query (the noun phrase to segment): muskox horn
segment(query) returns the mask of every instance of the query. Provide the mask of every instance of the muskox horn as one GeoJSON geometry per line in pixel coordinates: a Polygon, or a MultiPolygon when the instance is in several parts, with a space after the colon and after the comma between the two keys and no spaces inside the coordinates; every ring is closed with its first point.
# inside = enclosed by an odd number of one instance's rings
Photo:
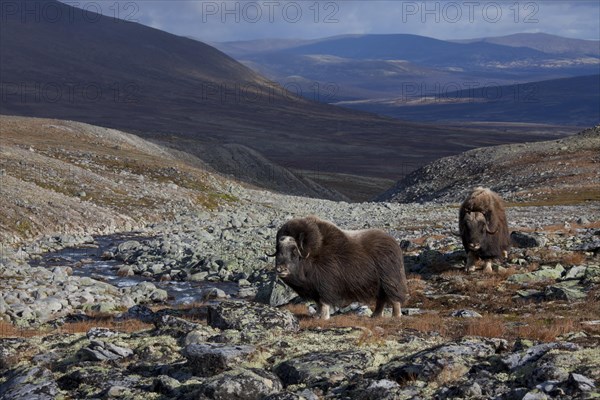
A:
{"type": "Polygon", "coordinates": [[[277,253],[276,251],[275,253],[271,254],[265,253],[265,256],[270,257],[275,257],[277,253]]]}
{"type": "Polygon", "coordinates": [[[497,228],[494,230],[493,231],[489,229],[489,227],[487,223],[486,222],[485,228],[487,233],[492,235],[496,233],[498,230],[498,228],[497,228]]]}

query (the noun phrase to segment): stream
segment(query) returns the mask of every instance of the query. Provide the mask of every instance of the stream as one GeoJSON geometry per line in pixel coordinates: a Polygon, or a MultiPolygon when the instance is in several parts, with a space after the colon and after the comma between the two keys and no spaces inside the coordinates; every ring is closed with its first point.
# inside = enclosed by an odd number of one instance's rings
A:
{"type": "Polygon", "coordinates": [[[231,282],[201,282],[179,281],[159,281],[139,275],[121,277],[117,275],[117,271],[125,263],[115,259],[102,259],[102,254],[117,246],[121,243],[130,240],[144,241],[154,238],[133,233],[131,234],[118,234],[94,237],[94,244],[86,244],[62,249],[58,251],[45,253],[39,258],[30,260],[30,266],[52,268],[56,266],[70,266],[75,276],[88,277],[109,283],[119,288],[129,287],[145,281],[151,282],[158,288],[166,290],[168,294],[168,304],[173,305],[188,304],[201,300],[201,293],[203,289],[214,287],[222,290],[231,297],[236,298],[238,291],[238,284],[231,282]]]}

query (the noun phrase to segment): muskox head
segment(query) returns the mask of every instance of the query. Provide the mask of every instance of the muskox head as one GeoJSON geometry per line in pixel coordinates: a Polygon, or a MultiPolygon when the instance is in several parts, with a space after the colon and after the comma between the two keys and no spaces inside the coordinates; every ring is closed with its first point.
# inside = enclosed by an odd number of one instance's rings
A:
{"type": "Polygon", "coordinates": [[[297,273],[300,264],[303,259],[307,259],[309,256],[318,254],[321,245],[322,237],[317,225],[317,220],[311,217],[300,219],[294,219],[287,222],[278,230],[276,238],[276,246],[275,259],[276,270],[280,278],[284,278],[297,273]]]}
{"type": "Polygon", "coordinates": [[[276,272],[280,278],[285,278],[290,275],[297,274],[301,259],[308,257],[308,253],[302,253],[302,242],[298,243],[292,236],[281,236],[278,240],[276,245],[275,262],[276,272]]]}
{"type": "Polygon", "coordinates": [[[488,242],[488,238],[496,234],[497,228],[493,227],[483,213],[471,211],[473,212],[466,212],[463,218],[460,222],[460,229],[461,237],[466,250],[475,252],[481,249],[482,244],[488,242]]]}

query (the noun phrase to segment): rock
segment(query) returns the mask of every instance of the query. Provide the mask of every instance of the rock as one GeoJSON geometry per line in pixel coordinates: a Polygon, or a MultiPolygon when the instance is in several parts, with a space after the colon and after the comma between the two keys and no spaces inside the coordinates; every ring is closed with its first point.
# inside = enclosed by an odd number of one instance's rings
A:
{"type": "Polygon", "coordinates": [[[222,290],[214,287],[210,287],[202,291],[202,300],[222,299],[229,298],[229,296],[222,290]]]}
{"type": "Polygon", "coordinates": [[[203,383],[197,392],[198,396],[193,397],[198,398],[216,400],[259,400],[268,395],[282,391],[283,387],[279,379],[273,374],[261,369],[247,369],[239,368],[234,370],[224,372],[209,379],[203,383]]]}
{"type": "Polygon", "coordinates": [[[152,391],[161,394],[168,396],[173,396],[178,388],[181,386],[180,382],[173,378],[166,375],[161,375],[154,379],[152,386],[152,391]]]}
{"type": "Polygon", "coordinates": [[[475,311],[466,309],[452,311],[451,316],[455,317],[468,318],[480,318],[483,316],[475,311]]]}
{"type": "Polygon", "coordinates": [[[559,264],[554,267],[542,266],[539,270],[532,272],[520,274],[515,274],[510,276],[506,281],[513,283],[522,283],[538,282],[546,280],[555,280],[560,279],[565,269],[559,264]]]}
{"type": "Polygon", "coordinates": [[[324,353],[311,353],[284,361],[275,366],[274,371],[280,378],[285,385],[298,384],[305,384],[309,386],[329,387],[350,377],[363,374],[365,369],[369,368],[372,364],[374,360],[373,354],[366,351],[358,350],[356,351],[340,351],[324,353]]]}
{"type": "Polygon", "coordinates": [[[154,317],[153,322],[156,328],[162,331],[167,331],[170,335],[178,337],[186,335],[192,331],[200,329],[201,325],[187,320],[182,318],[176,317],[172,315],[166,314],[161,315],[156,313],[154,317]]]}
{"type": "Polygon", "coordinates": [[[208,272],[204,271],[196,273],[195,273],[189,276],[188,280],[195,282],[204,281],[209,274],[208,272]]]}
{"type": "Polygon", "coordinates": [[[86,333],[86,337],[89,339],[104,338],[113,337],[118,335],[118,332],[116,332],[108,328],[98,327],[93,327],[86,333]]]}
{"type": "Polygon", "coordinates": [[[118,269],[117,274],[120,277],[127,277],[134,276],[135,274],[133,267],[129,265],[123,265],[118,269]]]}
{"type": "Polygon", "coordinates": [[[582,392],[588,392],[593,390],[596,386],[593,380],[583,375],[575,373],[571,373],[568,378],[567,385],[572,388],[582,392]]]}
{"type": "Polygon", "coordinates": [[[569,350],[572,351],[576,350],[580,347],[572,343],[566,342],[554,342],[550,343],[546,343],[533,346],[523,351],[512,353],[502,358],[501,361],[507,369],[514,370],[531,363],[535,362],[543,356],[549,351],[555,349],[569,350]]]}
{"type": "Polygon", "coordinates": [[[185,347],[184,354],[187,360],[190,368],[194,375],[203,377],[212,376],[234,367],[238,366],[249,358],[257,349],[252,346],[234,346],[212,343],[207,343],[203,344],[192,344],[185,347]]]}
{"type": "Polygon", "coordinates": [[[271,306],[276,307],[287,304],[294,299],[298,297],[297,293],[273,274],[272,274],[269,281],[268,281],[259,287],[255,300],[264,304],[267,304],[271,306]]]}
{"type": "Polygon", "coordinates": [[[208,324],[214,328],[225,329],[234,329],[242,331],[248,330],[255,331],[261,331],[279,328],[288,331],[297,331],[299,328],[298,320],[288,311],[279,310],[263,304],[242,302],[222,302],[215,306],[209,306],[208,311],[208,324]]]}
{"type": "Polygon", "coordinates": [[[557,300],[575,301],[583,299],[587,296],[582,287],[578,285],[578,281],[567,281],[546,287],[544,292],[544,296],[548,299],[557,300]]]}
{"type": "Polygon", "coordinates": [[[577,224],[582,225],[587,225],[591,223],[589,219],[585,217],[579,217],[577,220],[577,224]]]}
{"type": "Polygon", "coordinates": [[[584,283],[593,283],[597,284],[600,283],[600,266],[596,265],[589,265],[586,269],[586,271],[584,277],[584,283]]]}
{"type": "Polygon", "coordinates": [[[413,355],[395,358],[380,367],[378,375],[379,379],[390,379],[401,384],[417,380],[427,382],[437,379],[443,373],[457,378],[466,374],[471,366],[476,364],[480,359],[492,356],[501,348],[506,345],[505,341],[497,339],[464,339],[448,343],[421,351],[413,355]]]}
{"type": "Polygon", "coordinates": [[[541,247],[545,246],[547,242],[546,238],[531,234],[513,231],[510,236],[512,242],[515,247],[524,248],[528,248],[541,247]]]}
{"type": "Polygon", "coordinates": [[[87,347],[83,348],[79,351],[80,358],[85,361],[97,361],[116,360],[128,357],[133,354],[133,350],[118,346],[111,343],[98,340],[91,340],[91,344],[87,347]]]}
{"type": "Polygon", "coordinates": [[[574,266],[568,270],[566,274],[563,278],[563,280],[576,280],[583,279],[585,275],[587,268],[587,266],[574,266]]]}
{"type": "Polygon", "coordinates": [[[35,367],[30,368],[22,367],[4,374],[6,380],[0,386],[0,399],[15,400],[53,400],[59,396],[59,389],[57,384],[53,377],[52,373],[47,368],[35,367]]]}

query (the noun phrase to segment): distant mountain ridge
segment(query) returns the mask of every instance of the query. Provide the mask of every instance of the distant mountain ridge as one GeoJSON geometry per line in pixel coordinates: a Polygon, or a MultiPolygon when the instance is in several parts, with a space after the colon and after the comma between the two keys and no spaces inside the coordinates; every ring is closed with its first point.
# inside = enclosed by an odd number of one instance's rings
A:
{"type": "Polygon", "coordinates": [[[505,36],[463,40],[456,40],[457,43],[468,43],[483,42],[496,44],[513,47],[525,47],[541,51],[550,54],[585,55],[595,57],[600,57],[600,40],[586,40],[569,38],[543,33],[520,33],[505,36]]]}
{"type": "MultiPolygon", "coordinates": [[[[376,109],[371,103],[394,101],[399,98],[409,100],[442,95],[475,87],[496,87],[600,74],[600,42],[565,38],[542,34],[520,34],[497,38],[489,38],[455,41],[449,41],[408,34],[379,34],[375,35],[349,35],[302,42],[295,41],[283,42],[271,49],[254,42],[223,43],[221,48],[253,69],[284,84],[302,88],[306,97],[331,104],[351,105],[354,109],[375,112],[397,118],[431,122],[432,118],[419,119],[422,115],[415,113],[404,116],[396,110],[384,107],[376,109]],[[314,88],[322,89],[320,93],[314,93],[314,88]]],[[[503,121],[511,121],[512,113],[506,112],[498,117],[503,121]]],[[[528,119],[514,122],[546,122],[544,118],[528,119]]],[[[590,125],[588,120],[579,120],[576,125],[590,125]]],[[[565,113],[563,121],[573,121],[565,113]]],[[[464,120],[474,121],[468,114],[464,120]]],[[[450,108],[442,114],[451,114],[450,108]]]]}

